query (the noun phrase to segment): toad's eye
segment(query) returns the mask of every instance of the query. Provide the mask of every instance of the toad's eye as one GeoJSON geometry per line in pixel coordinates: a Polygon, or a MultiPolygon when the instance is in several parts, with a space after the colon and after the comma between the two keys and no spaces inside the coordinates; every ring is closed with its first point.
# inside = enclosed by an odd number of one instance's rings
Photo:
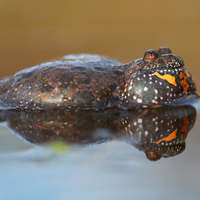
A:
{"type": "Polygon", "coordinates": [[[161,47],[158,49],[158,53],[163,54],[171,54],[172,53],[170,49],[171,48],[165,47],[161,47]]]}
{"type": "Polygon", "coordinates": [[[158,52],[157,51],[153,49],[150,49],[146,51],[144,55],[144,59],[145,61],[149,61],[154,59],[158,56],[158,52]]]}

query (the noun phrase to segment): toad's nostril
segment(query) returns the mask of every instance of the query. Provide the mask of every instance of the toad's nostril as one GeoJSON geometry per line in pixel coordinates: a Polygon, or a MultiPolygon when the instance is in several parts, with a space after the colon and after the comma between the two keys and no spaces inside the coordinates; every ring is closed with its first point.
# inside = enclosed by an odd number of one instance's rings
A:
{"type": "Polygon", "coordinates": [[[158,53],[163,54],[171,54],[172,53],[170,49],[171,48],[165,47],[161,47],[158,49],[158,53]]]}

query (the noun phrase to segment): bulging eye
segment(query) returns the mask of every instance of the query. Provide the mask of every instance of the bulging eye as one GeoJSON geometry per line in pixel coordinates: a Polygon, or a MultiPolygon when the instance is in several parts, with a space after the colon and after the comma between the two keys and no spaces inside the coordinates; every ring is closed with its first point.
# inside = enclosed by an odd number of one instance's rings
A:
{"type": "Polygon", "coordinates": [[[170,49],[171,48],[165,47],[161,47],[158,49],[158,53],[163,54],[171,54],[172,53],[170,49]]]}
{"type": "Polygon", "coordinates": [[[146,51],[144,55],[144,60],[147,61],[155,59],[158,55],[158,52],[157,51],[153,49],[150,49],[146,51]]]}
{"type": "Polygon", "coordinates": [[[160,156],[159,154],[152,151],[149,151],[145,152],[147,159],[151,160],[152,161],[156,161],[160,159],[161,158],[161,154],[160,156]]]}

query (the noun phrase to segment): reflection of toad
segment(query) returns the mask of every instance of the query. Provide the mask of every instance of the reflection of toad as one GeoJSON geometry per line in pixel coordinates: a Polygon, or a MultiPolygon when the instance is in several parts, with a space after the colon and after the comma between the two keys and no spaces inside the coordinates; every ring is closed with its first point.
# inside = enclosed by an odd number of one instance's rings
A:
{"type": "Polygon", "coordinates": [[[145,108],[184,104],[186,100],[195,98],[196,87],[192,76],[188,70],[184,68],[184,62],[179,56],[172,54],[170,49],[166,47],[161,47],[158,51],[151,49],[146,51],[143,58],[138,59],[126,64],[122,64],[116,61],[103,58],[96,55],[69,55],[58,61],[44,63],[21,71],[17,73],[12,77],[0,80],[0,109],[17,109],[36,110],[59,109],[77,110],[88,109],[97,110],[101,108],[113,107],[128,108],[137,108],[135,107],[145,108]]]}
{"type": "Polygon", "coordinates": [[[185,140],[188,133],[194,125],[196,117],[196,112],[194,108],[190,106],[186,106],[182,107],[171,107],[170,109],[166,108],[154,110],[152,109],[146,113],[144,118],[138,118],[132,121],[132,122],[127,129],[128,137],[127,141],[140,150],[144,151],[148,159],[153,160],[157,160],[163,157],[168,157],[173,156],[179,154],[184,151],[186,145],[185,140]]]}
{"type": "Polygon", "coordinates": [[[153,160],[157,160],[163,157],[169,157],[179,154],[185,150],[185,140],[188,133],[194,125],[196,117],[196,111],[194,107],[190,106],[177,106],[175,107],[168,107],[148,109],[143,109],[127,111],[116,109],[109,109],[101,112],[89,111],[79,111],[63,112],[59,111],[49,112],[28,112],[6,111],[0,111],[0,117],[1,121],[7,121],[9,127],[16,133],[20,135],[28,141],[32,143],[41,144],[57,140],[61,140],[71,144],[78,144],[82,145],[100,143],[113,140],[125,141],[140,150],[145,152],[148,159],[153,160]]]}

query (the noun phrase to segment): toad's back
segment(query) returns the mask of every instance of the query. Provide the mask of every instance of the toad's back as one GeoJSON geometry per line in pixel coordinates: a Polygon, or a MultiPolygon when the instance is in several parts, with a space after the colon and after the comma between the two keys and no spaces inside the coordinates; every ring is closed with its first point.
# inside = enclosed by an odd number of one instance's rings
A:
{"type": "Polygon", "coordinates": [[[103,107],[107,107],[112,104],[114,100],[113,97],[117,97],[116,90],[120,90],[119,83],[119,77],[124,73],[119,69],[113,67],[122,64],[112,60],[102,58],[98,56],[86,55],[78,55],[76,56],[67,56],[63,59],[61,61],[49,62],[27,69],[23,70],[16,74],[7,81],[1,89],[2,94],[1,99],[6,99],[4,105],[11,108],[40,109],[63,108],[68,108],[81,109],[79,108],[95,109],[103,107]],[[73,60],[69,59],[73,57],[73,60]]]}

